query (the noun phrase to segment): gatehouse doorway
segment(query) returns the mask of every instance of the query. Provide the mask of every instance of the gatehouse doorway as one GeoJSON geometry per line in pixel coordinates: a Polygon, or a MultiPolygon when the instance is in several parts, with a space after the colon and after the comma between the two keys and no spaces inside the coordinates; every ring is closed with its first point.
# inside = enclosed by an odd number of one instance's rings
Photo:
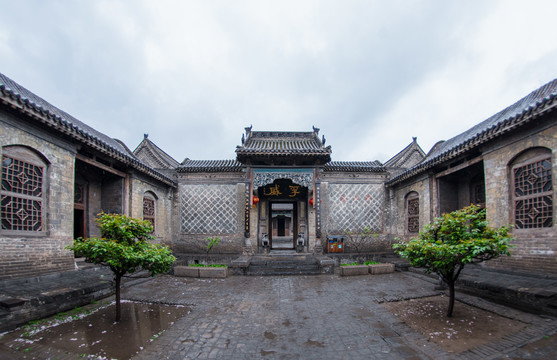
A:
{"type": "Polygon", "coordinates": [[[298,231],[297,210],[296,202],[270,202],[269,221],[269,229],[271,230],[269,233],[270,247],[274,250],[293,250],[295,247],[296,235],[298,231]]]}

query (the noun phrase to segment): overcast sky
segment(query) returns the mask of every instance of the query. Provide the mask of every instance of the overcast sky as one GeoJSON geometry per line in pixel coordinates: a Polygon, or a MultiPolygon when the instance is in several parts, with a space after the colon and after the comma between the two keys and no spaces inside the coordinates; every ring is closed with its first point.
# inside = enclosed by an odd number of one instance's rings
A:
{"type": "Polygon", "coordinates": [[[39,96],[105,134],[123,141],[133,150],[148,132],[149,138],[176,159],[233,159],[246,125],[258,131],[269,130],[311,131],[314,124],[332,147],[334,160],[387,160],[411,142],[414,135],[426,153],[439,140],[448,139],[496,113],[538,87],[557,77],[557,39],[555,33],[556,1],[472,1],[369,1],[284,1],[194,1],[0,0],[0,71],[39,96]]]}

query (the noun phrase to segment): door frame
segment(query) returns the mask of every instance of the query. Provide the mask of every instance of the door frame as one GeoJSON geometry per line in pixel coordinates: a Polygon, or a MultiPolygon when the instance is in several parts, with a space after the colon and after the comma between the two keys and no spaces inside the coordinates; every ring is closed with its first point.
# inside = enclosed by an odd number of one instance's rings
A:
{"type": "MultiPolygon", "coordinates": [[[[272,204],[292,204],[293,208],[292,209],[292,247],[287,249],[282,248],[279,250],[294,250],[296,247],[297,234],[299,225],[298,212],[298,201],[288,200],[269,200],[268,203],[268,229],[269,245],[271,250],[273,250],[273,224],[272,208],[272,204]]],[[[275,250],[279,249],[274,249],[275,250]]]]}

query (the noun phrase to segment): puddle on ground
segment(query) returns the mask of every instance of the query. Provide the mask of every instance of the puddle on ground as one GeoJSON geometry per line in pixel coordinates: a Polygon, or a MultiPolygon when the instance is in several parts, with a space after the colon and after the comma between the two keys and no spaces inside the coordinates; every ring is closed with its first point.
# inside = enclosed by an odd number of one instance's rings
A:
{"type": "Polygon", "coordinates": [[[169,305],[126,302],[121,303],[122,319],[119,323],[115,323],[115,304],[110,305],[82,318],[44,329],[30,336],[19,333],[7,345],[27,359],[52,359],[58,356],[76,355],[76,358],[87,358],[91,356],[112,359],[128,359],[146,347],[179,319],[190,311],[188,307],[169,305]]]}

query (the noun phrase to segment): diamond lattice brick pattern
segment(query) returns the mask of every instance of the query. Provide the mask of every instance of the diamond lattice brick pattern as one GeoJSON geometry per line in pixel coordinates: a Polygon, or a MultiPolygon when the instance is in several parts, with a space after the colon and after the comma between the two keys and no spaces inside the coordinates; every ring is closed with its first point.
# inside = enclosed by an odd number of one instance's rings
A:
{"type": "Polygon", "coordinates": [[[328,223],[329,232],[336,233],[340,233],[350,231],[358,232],[367,227],[374,231],[382,231],[382,223],[383,187],[378,184],[329,184],[329,203],[330,209],[328,223]]]}
{"type": "Polygon", "coordinates": [[[206,184],[202,185],[182,185],[181,208],[181,232],[191,234],[233,234],[238,232],[238,203],[235,185],[213,185],[206,184]]]}

